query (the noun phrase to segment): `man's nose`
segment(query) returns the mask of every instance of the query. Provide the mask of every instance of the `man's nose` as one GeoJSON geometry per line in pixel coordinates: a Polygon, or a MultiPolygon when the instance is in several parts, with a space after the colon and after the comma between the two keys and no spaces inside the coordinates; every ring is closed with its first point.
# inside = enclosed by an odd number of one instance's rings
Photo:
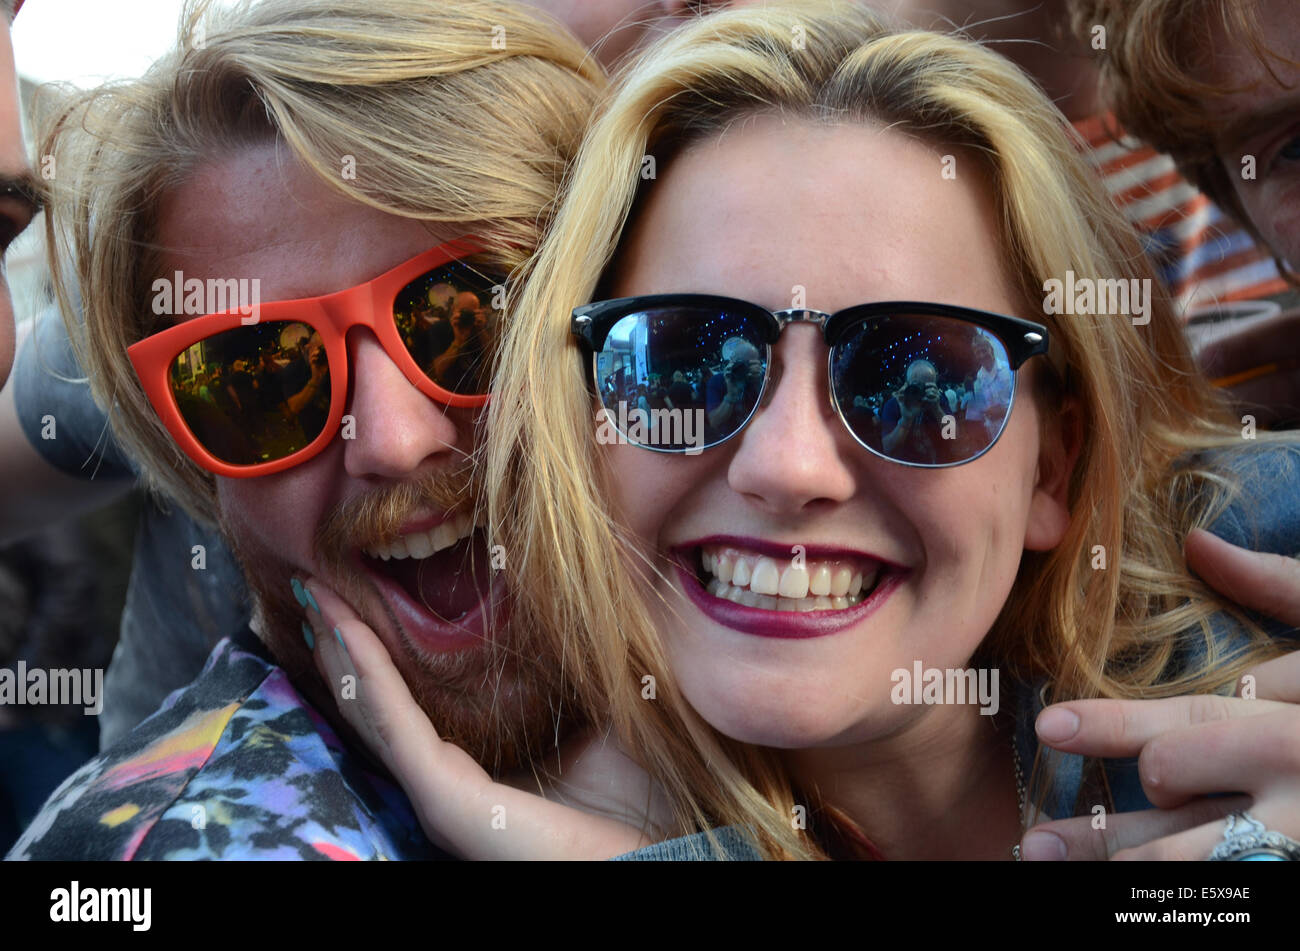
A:
{"type": "Polygon", "coordinates": [[[732,488],[771,515],[802,513],[810,506],[831,506],[850,499],[857,490],[857,480],[847,460],[857,447],[831,406],[827,392],[826,349],[819,330],[811,326],[791,326],[785,331],[773,354],[780,362],[781,374],[773,373],[764,404],[739,437],[740,444],[728,467],[728,480],[732,488]]]}
{"type": "Polygon", "coordinates": [[[353,418],[352,439],[345,428],[343,434],[346,472],[351,476],[363,479],[409,479],[446,465],[454,456],[469,452],[468,433],[446,414],[446,407],[426,397],[410,382],[369,331],[356,329],[349,337],[351,394],[347,411],[353,418]]]}

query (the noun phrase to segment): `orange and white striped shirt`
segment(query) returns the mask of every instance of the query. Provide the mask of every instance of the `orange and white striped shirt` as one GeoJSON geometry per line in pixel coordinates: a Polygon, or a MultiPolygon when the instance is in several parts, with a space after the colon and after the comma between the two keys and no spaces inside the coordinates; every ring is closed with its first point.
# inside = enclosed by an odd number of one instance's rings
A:
{"type": "Polygon", "coordinates": [[[1169,289],[1180,313],[1226,301],[1267,297],[1285,292],[1290,287],[1281,277],[1271,256],[1244,230],[1179,173],[1172,158],[1127,135],[1118,143],[1110,132],[1120,128],[1112,116],[1103,114],[1072,123],[1088,147],[1086,156],[1097,169],[1109,193],[1131,223],[1142,233],[1146,250],[1169,289]]]}

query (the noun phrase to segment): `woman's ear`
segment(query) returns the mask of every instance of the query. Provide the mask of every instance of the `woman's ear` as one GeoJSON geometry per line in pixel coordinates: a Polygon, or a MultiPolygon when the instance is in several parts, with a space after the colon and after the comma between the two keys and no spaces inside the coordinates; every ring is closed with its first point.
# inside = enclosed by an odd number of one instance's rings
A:
{"type": "Polygon", "coordinates": [[[1072,476],[1082,448],[1083,436],[1083,414],[1081,402],[1073,396],[1065,397],[1055,413],[1055,420],[1045,425],[1040,422],[1040,449],[1034,490],[1028,514],[1024,546],[1027,550],[1044,551],[1054,548],[1064,535],[1070,524],[1069,491],[1072,476]]]}

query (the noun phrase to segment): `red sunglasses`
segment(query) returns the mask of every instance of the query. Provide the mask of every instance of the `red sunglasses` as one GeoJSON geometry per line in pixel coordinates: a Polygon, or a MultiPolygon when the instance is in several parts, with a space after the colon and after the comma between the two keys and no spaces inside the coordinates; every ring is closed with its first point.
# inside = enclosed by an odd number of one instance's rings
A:
{"type": "Polygon", "coordinates": [[[342,424],[349,386],[346,333],[356,326],[369,328],[398,368],[425,396],[451,407],[480,407],[486,404],[504,281],[479,271],[463,259],[484,249],[475,237],[464,237],[431,249],[365,283],[324,296],[259,304],[254,313],[236,308],[187,320],[137,342],[127,351],[151,405],[180,448],[201,467],[218,475],[237,478],[274,474],[306,461],[325,449],[342,424]]]}

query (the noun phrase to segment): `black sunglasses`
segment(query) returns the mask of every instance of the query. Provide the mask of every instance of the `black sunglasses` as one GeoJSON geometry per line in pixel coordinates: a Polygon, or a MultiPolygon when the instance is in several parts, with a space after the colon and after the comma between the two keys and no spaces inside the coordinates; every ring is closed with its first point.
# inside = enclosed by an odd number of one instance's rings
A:
{"type": "Polygon", "coordinates": [[[760,408],[769,381],[773,345],[786,325],[805,322],[819,325],[829,349],[830,401],[855,440],[875,455],[910,466],[947,467],[972,461],[994,446],[1010,415],[1018,370],[1030,357],[1048,353],[1048,328],[1028,320],[968,308],[924,302],[879,302],[854,306],[832,314],[803,308],[774,312],[742,300],[711,295],[675,294],[624,298],[587,304],[573,310],[571,330],[592,353],[593,382],[609,422],[622,440],[654,451],[692,454],[720,444],[739,433],[760,408]]]}

